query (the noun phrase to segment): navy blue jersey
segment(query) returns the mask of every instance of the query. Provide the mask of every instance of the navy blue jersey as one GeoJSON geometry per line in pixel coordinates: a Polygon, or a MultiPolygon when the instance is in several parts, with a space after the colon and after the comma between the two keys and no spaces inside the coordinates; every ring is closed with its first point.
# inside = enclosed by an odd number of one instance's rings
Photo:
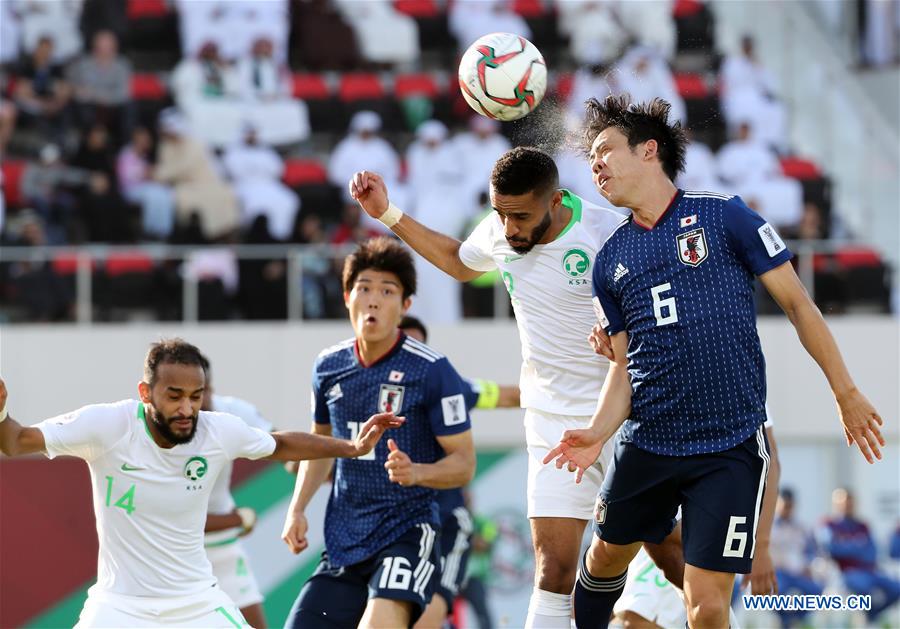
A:
{"type": "Polygon", "coordinates": [[[316,362],[313,375],[313,416],[317,423],[330,424],[335,438],[355,438],[361,425],[373,414],[391,411],[406,418],[406,424],[386,435],[368,455],[354,459],[337,458],[334,481],[325,519],[325,540],[330,563],[335,566],[350,565],[371,557],[418,524],[427,523],[439,529],[436,490],[423,487],[404,487],[389,481],[384,465],[388,455],[387,437],[393,438],[414,463],[432,463],[442,458],[444,453],[436,437],[460,433],[471,429],[461,379],[446,358],[427,346],[400,333],[397,343],[386,355],[372,365],[364,366],[359,360],[354,338],[323,351],[316,362]]]}
{"type": "Polygon", "coordinates": [[[766,418],[765,364],[756,328],[754,278],[790,260],[791,254],[773,228],[736,197],[713,193],[679,191],[657,223],[650,229],[629,218],[619,226],[597,254],[593,277],[594,304],[600,322],[610,335],[625,330],[629,336],[627,356],[632,389],[631,415],[622,428],[622,435],[642,449],[665,455],[687,455],[723,451],[745,441],[766,418]]]}
{"type": "MultiPolygon", "coordinates": [[[[444,522],[447,517],[451,517],[454,509],[464,505],[463,488],[452,488],[452,489],[437,490],[437,502],[441,521],[444,522]]],[[[467,411],[471,411],[476,405],[481,393],[478,382],[467,378],[461,378],[463,394],[467,411]]]]}

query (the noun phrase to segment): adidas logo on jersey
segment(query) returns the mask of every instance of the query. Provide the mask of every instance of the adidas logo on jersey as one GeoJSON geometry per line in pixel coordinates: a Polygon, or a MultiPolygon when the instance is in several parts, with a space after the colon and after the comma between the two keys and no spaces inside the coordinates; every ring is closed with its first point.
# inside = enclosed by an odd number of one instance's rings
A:
{"type": "Polygon", "coordinates": [[[614,273],[614,282],[617,282],[628,273],[629,273],[629,269],[625,267],[620,263],[618,263],[614,273]]]}
{"type": "Polygon", "coordinates": [[[342,391],[339,383],[335,383],[326,393],[326,397],[329,401],[333,401],[342,398],[342,391]]]}

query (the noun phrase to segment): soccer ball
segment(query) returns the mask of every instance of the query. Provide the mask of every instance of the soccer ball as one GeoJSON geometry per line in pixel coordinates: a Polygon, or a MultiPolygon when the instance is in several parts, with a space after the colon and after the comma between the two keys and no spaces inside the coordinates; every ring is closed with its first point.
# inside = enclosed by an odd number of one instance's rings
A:
{"type": "Polygon", "coordinates": [[[461,92],[467,102],[476,112],[493,119],[511,121],[524,117],[536,108],[545,94],[547,79],[546,65],[540,51],[529,41],[521,36],[509,33],[494,33],[481,37],[468,48],[461,59],[458,75],[461,92]]]}

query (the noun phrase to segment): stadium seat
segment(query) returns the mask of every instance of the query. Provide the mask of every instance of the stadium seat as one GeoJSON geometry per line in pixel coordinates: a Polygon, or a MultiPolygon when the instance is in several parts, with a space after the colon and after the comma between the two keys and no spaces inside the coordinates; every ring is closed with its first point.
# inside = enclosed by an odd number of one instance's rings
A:
{"type": "Polygon", "coordinates": [[[23,201],[21,191],[21,178],[28,163],[23,160],[4,160],[0,166],[2,170],[3,180],[3,192],[6,205],[11,208],[21,206],[23,201]]]}
{"type": "Polygon", "coordinates": [[[304,73],[297,73],[292,76],[292,93],[294,97],[307,101],[327,99],[331,97],[331,91],[323,76],[318,74],[304,73]]]}
{"type": "Polygon", "coordinates": [[[325,167],[317,161],[313,160],[292,159],[285,162],[285,170],[282,178],[285,184],[293,188],[308,184],[319,184],[327,182],[327,172],[325,167]]]}
{"type": "Polygon", "coordinates": [[[168,3],[164,0],[128,0],[127,9],[127,16],[129,20],[137,20],[145,18],[158,18],[166,16],[170,11],[168,3]]]}
{"type": "Polygon", "coordinates": [[[543,18],[547,12],[547,9],[541,0],[512,0],[510,9],[515,13],[525,18],[543,18]]]}
{"type": "Polygon", "coordinates": [[[154,260],[150,257],[143,253],[137,252],[111,253],[105,262],[105,270],[107,275],[112,277],[126,274],[143,273],[150,273],[154,270],[155,266],[154,260]]]}
{"type": "Polygon", "coordinates": [[[698,0],[676,0],[673,7],[673,17],[677,19],[686,18],[694,15],[703,10],[703,3],[698,0]]]}
{"type": "Polygon", "coordinates": [[[409,74],[407,75],[400,75],[395,78],[394,89],[394,93],[397,98],[406,98],[418,96],[424,96],[428,98],[434,98],[438,95],[439,87],[434,78],[428,74],[409,74]]]}
{"type": "Polygon", "coordinates": [[[385,97],[385,90],[381,81],[377,75],[368,73],[348,73],[341,76],[338,92],[339,99],[343,102],[350,102],[362,100],[371,100],[380,99],[385,97]]]}
{"type": "MultiPolygon", "coordinates": [[[[73,275],[77,272],[79,256],[75,253],[62,253],[53,257],[51,261],[51,268],[56,274],[64,276],[69,275],[73,275]]],[[[96,260],[91,260],[91,271],[94,272],[97,268],[96,260]]]]}
{"type": "Polygon", "coordinates": [[[674,76],[676,87],[680,95],[686,100],[693,99],[706,99],[709,95],[709,89],[703,77],[699,74],[685,73],[676,73],[674,76]]]}
{"type": "Polygon", "coordinates": [[[817,165],[810,161],[796,157],[786,157],[781,159],[781,166],[783,174],[787,177],[802,180],[809,180],[821,178],[822,174],[817,165]]]}
{"type": "Polygon", "coordinates": [[[567,102],[571,95],[574,81],[574,75],[571,73],[562,73],[557,75],[557,79],[552,89],[552,93],[562,102],[567,102]]]}
{"type": "Polygon", "coordinates": [[[395,10],[415,18],[434,18],[440,12],[435,0],[395,0],[394,5],[395,10]]]}
{"type": "Polygon", "coordinates": [[[165,99],[168,93],[166,87],[156,74],[134,74],[131,79],[131,95],[134,100],[141,100],[160,101],[165,99]]]}

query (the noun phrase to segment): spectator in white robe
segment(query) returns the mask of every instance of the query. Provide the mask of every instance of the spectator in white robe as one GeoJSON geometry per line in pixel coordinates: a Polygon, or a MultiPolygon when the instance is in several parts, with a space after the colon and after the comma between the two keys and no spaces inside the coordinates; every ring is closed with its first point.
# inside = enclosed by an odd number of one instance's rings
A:
{"type": "MultiPolygon", "coordinates": [[[[377,172],[382,176],[391,193],[391,201],[401,208],[406,207],[406,186],[400,183],[401,167],[400,157],[392,145],[386,140],[378,135],[381,127],[381,118],[377,113],[370,111],[359,111],[351,119],[348,135],[335,146],[328,163],[328,180],[341,191],[345,201],[354,202],[349,193],[348,183],[357,171],[370,170],[377,172]]],[[[380,222],[363,213],[363,225],[368,229],[374,229],[382,233],[390,233],[380,222]]]]}
{"type": "MultiPolygon", "coordinates": [[[[452,142],[448,140],[448,130],[440,121],[430,120],[421,124],[416,131],[416,139],[407,150],[408,182],[412,198],[411,213],[417,220],[442,233],[461,236],[467,222],[478,210],[477,204],[470,203],[463,188],[464,172],[462,165],[463,159],[452,142]]],[[[454,323],[462,317],[461,290],[458,282],[429,263],[417,260],[417,271],[419,278],[417,297],[414,301],[414,309],[418,316],[437,323],[454,323]]]]}
{"type": "Polygon", "coordinates": [[[588,65],[610,64],[619,56],[628,39],[628,32],[622,28],[615,0],[556,0],[555,5],[558,15],[558,23],[560,32],[569,37],[571,54],[580,66],[588,65]]]}
{"type": "Polygon", "coordinates": [[[684,125],[687,121],[685,101],[678,92],[673,75],[668,65],[655,48],[647,46],[635,46],[628,51],[617,65],[618,89],[631,95],[634,102],[646,102],[658,97],[671,103],[670,120],[678,120],[684,125]]]}
{"type": "Polygon", "coordinates": [[[685,153],[685,169],[678,177],[677,183],[679,187],[686,190],[697,191],[718,192],[725,188],[717,175],[717,160],[711,149],[705,144],[696,140],[690,130],[686,128],[686,134],[689,140],[685,153]]]}
{"type": "MultiPolygon", "coordinates": [[[[54,53],[53,62],[64,63],[69,61],[83,50],[83,40],[79,27],[83,0],[2,0],[2,5],[10,4],[13,12],[18,16],[22,49],[25,54],[30,55],[43,37],[50,37],[54,43],[54,53]]],[[[6,18],[5,10],[2,18],[6,18]]]]}
{"type": "Polygon", "coordinates": [[[343,16],[355,32],[361,55],[368,61],[379,64],[410,64],[417,60],[420,51],[418,26],[413,18],[397,11],[390,0],[336,0],[335,3],[343,16]]]}
{"type": "Polygon", "coordinates": [[[189,59],[195,57],[204,44],[211,41],[216,43],[224,59],[234,62],[249,53],[254,41],[263,35],[273,42],[275,58],[282,63],[286,62],[289,24],[288,0],[176,0],[182,44],[182,54],[189,59]]]}
{"type": "Polygon", "coordinates": [[[508,0],[456,0],[450,5],[448,19],[449,29],[456,39],[460,50],[464,50],[483,35],[496,32],[506,32],[521,35],[527,39],[531,38],[531,30],[524,18],[510,10],[508,0]]]}
{"type": "Polygon", "coordinates": [[[777,227],[795,227],[801,221],[803,210],[803,199],[802,186],[795,180],[784,177],[782,173],[780,163],[772,149],[756,139],[749,123],[744,121],[738,128],[738,137],[721,148],[716,158],[717,166],[717,173],[729,189],[738,194],[763,216],[777,227]]]}
{"type": "Polygon", "coordinates": [[[509,140],[499,132],[500,128],[499,122],[480,115],[473,115],[469,121],[469,131],[458,134],[452,140],[460,159],[463,170],[463,185],[468,197],[467,201],[474,210],[478,209],[479,196],[488,189],[490,176],[494,163],[500,156],[511,148],[509,140]]]}
{"type": "MultiPolygon", "coordinates": [[[[0,64],[10,64],[19,61],[21,41],[21,27],[19,18],[15,13],[13,9],[14,7],[12,2],[0,2],[0,64]]],[[[35,42],[35,47],[37,47],[38,42],[35,42]]]]}
{"type": "Polygon", "coordinates": [[[281,182],[281,178],[284,171],[284,162],[277,152],[259,142],[256,127],[251,124],[245,124],[243,143],[231,146],[224,154],[222,162],[228,176],[233,183],[242,211],[242,223],[246,227],[253,223],[254,219],[261,214],[267,216],[270,235],[276,239],[284,241],[290,238],[300,204],[300,200],[295,192],[281,182]]]}
{"type": "Polygon", "coordinates": [[[726,55],[720,74],[722,89],[722,110],[730,132],[734,133],[741,122],[750,120],[758,140],[782,152],[787,149],[787,123],[785,107],[777,98],[777,83],[774,74],[763,66],[756,54],[754,39],[746,34],[741,40],[741,53],[726,55]]]}
{"type": "Polygon", "coordinates": [[[243,111],[245,118],[251,121],[256,128],[262,143],[279,146],[300,142],[308,138],[310,131],[308,110],[304,102],[291,97],[291,76],[288,67],[275,59],[272,41],[267,37],[260,37],[255,41],[249,54],[243,57],[236,68],[238,94],[243,101],[243,111]]]}

